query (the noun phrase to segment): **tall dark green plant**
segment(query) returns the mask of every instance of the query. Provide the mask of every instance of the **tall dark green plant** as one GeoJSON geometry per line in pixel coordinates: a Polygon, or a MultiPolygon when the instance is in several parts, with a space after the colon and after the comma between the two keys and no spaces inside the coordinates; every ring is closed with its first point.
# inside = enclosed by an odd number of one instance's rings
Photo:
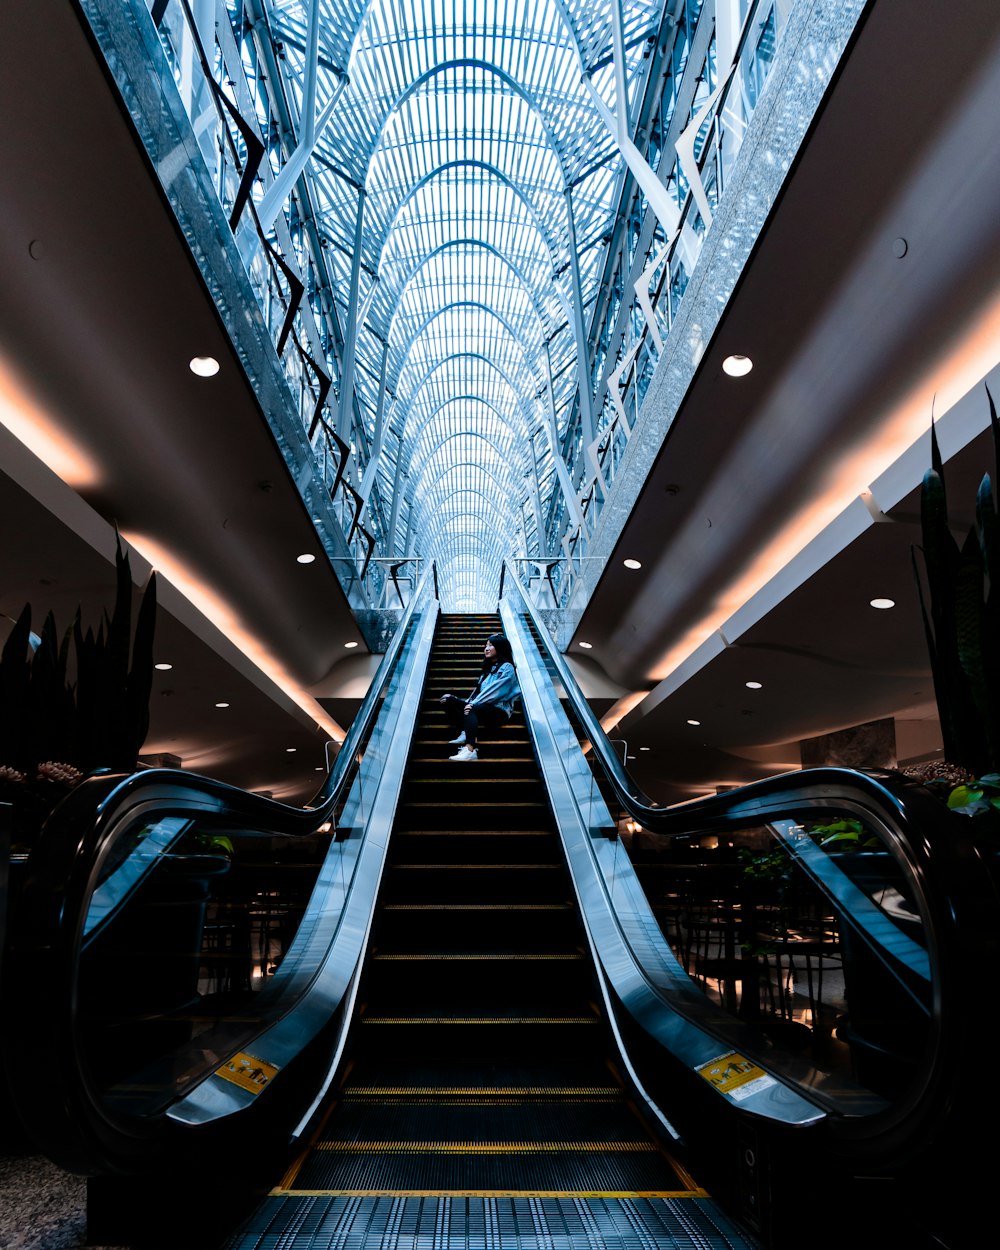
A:
{"type": "MultiPolygon", "coordinates": [[[[1000,769],[1000,531],[990,474],[984,475],[976,496],[976,520],[959,546],[949,525],[944,469],[936,434],[932,421],[932,466],[924,476],[921,493],[922,554],[927,596],[914,552],[914,564],[946,759],[981,777],[1000,769]]],[[[987,387],[994,451],[994,480],[1000,479],[1000,426],[992,396],[987,387]]]]}
{"type": "Polygon", "coordinates": [[[69,764],[84,774],[101,767],[121,772],[133,771],[148,730],[156,604],[155,574],[151,574],[143,591],[133,637],[132,626],[133,583],[128,556],[118,538],[116,550],[116,591],[113,611],[105,616],[96,633],[82,628],[79,610],[69,630],[60,638],[53,615],[47,615],[37,646],[31,651],[31,606],[25,606],[0,654],[0,764],[33,778],[39,765],[49,760],[69,764]],[[76,665],[70,664],[71,644],[76,665]],[[71,680],[71,667],[75,667],[75,680],[71,680]]]}

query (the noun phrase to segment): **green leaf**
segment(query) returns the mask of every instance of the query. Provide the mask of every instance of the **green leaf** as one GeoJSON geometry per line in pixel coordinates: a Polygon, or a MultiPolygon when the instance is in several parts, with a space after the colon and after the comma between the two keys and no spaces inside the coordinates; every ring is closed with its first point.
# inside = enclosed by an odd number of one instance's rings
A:
{"type": "Polygon", "coordinates": [[[982,789],[963,784],[954,788],[950,793],[947,800],[947,806],[951,809],[960,809],[968,804],[982,799],[983,793],[982,789]]]}

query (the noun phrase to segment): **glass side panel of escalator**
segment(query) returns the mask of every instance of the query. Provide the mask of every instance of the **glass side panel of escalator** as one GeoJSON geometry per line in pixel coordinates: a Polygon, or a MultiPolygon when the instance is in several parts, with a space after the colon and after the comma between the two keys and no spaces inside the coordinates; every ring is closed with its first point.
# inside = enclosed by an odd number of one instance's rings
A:
{"type": "Polygon", "coordinates": [[[280,994],[281,967],[302,919],[332,836],[329,831],[295,838],[202,830],[196,818],[165,816],[138,822],[115,841],[93,876],[95,884],[83,914],[77,966],[76,1042],[81,1069],[102,1101],[132,1114],[152,1115],[259,1031],[280,994]]]}
{"type": "Polygon", "coordinates": [[[834,809],[809,811],[808,819],[785,820],[724,835],[708,834],[692,845],[677,845],[636,832],[630,841],[631,857],[663,931],[682,966],[710,1000],[758,1030],[772,1056],[788,1059],[788,1070],[815,1074],[807,1084],[874,1095],[873,1107],[903,1098],[923,1069],[932,1039],[932,968],[921,892],[886,835],[856,812],[834,809]]]}

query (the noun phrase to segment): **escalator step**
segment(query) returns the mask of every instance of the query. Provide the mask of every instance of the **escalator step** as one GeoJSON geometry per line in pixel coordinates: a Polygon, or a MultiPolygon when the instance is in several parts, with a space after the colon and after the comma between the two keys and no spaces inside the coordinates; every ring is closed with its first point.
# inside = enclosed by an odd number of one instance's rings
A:
{"type": "MultiPolygon", "coordinates": [[[[526,828],[537,829],[550,816],[547,803],[520,801],[499,803],[494,801],[451,803],[438,801],[430,802],[409,801],[401,805],[397,817],[397,829],[408,830],[419,828],[452,829],[468,829],[476,826],[489,827],[500,821],[504,828],[526,828]]],[[[455,766],[474,768],[475,764],[455,766]]]]}
{"type": "Polygon", "coordinates": [[[572,904],[562,902],[552,903],[401,903],[386,904],[384,908],[385,912],[402,911],[452,911],[485,912],[545,912],[568,913],[573,911],[572,904]]]}
{"type": "Polygon", "coordinates": [[[389,1063],[360,1060],[351,1068],[346,1090],[425,1091],[429,1089],[464,1092],[485,1090],[515,1096],[538,1093],[550,1097],[586,1090],[621,1091],[621,1086],[613,1079],[605,1062],[574,1062],[562,1056],[554,1063],[518,1062],[491,1063],[487,1065],[455,1061],[450,1059],[420,1064],[401,1059],[389,1063]]]}
{"type": "Polygon", "coordinates": [[[558,846],[556,835],[550,830],[441,830],[427,829],[394,832],[389,849],[393,862],[416,859],[446,863],[460,860],[467,862],[495,861],[507,851],[521,862],[549,862],[558,846]]]}
{"type": "Polygon", "coordinates": [[[597,1057],[604,1045],[604,1036],[595,1016],[561,1016],[532,1015],[527,1012],[494,1016],[474,1014],[465,1016],[442,1014],[362,1016],[358,1023],[358,1044],[374,1056],[388,1059],[404,1053],[418,1060],[436,1058],[449,1053],[465,1059],[505,1059],[513,1054],[552,1059],[561,1054],[597,1057]]]}
{"type": "Polygon", "coordinates": [[[581,951],[487,951],[470,953],[466,950],[421,952],[384,950],[380,947],[371,958],[365,991],[370,1011],[377,1012],[382,1003],[395,1014],[421,1008],[426,1000],[426,985],[434,985],[436,994],[444,1001],[462,1003],[465,1014],[469,1014],[468,1003],[478,1000],[484,1001],[492,1014],[502,1004],[519,1001],[521,1009],[537,1014],[574,1014],[590,992],[592,983],[590,964],[581,951]]]}
{"type": "Polygon", "coordinates": [[[425,864],[405,863],[389,865],[383,885],[383,897],[386,902],[418,898],[427,902],[456,902],[469,903],[492,902],[508,903],[564,901],[572,890],[563,865],[539,864],[425,864]]]}
{"type": "Polygon", "coordinates": [[[584,957],[581,952],[550,953],[506,952],[472,952],[464,951],[459,953],[439,952],[411,952],[396,953],[377,953],[373,956],[374,962],[431,961],[484,962],[493,961],[499,963],[534,961],[565,961],[584,962],[584,957]]]}
{"type": "Polygon", "coordinates": [[[506,1027],[541,1026],[546,1027],[592,1025],[597,1023],[596,1016],[533,1016],[525,1014],[511,1014],[488,1016],[459,1016],[446,1014],[434,1015],[383,1015],[362,1017],[361,1024],[371,1026],[414,1026],[437,1025],[460,1027],[488,1026],[497,1028],[506,1027]]]}
{"type": "Polygon", "coordinates": [[[399,1102],[414,1104],[429,1100],[436,1105],[451,1102],[469,1103],[475,1099],[478,1106],[486,1099],[491,1106],[519,1105],[529,1100],[571,1098],[579,1102],[619,1102],[623,1093],[614,1086],[573,1087],[525,1087],[519,1090],[485,1086],[477,1087],[439,1086],[376,1086],[358,1087],[351,1085],[340,1093],[341,1102],[361,1102],[388,1105],[399,1102]]]}
{"type": "Polygon", "coordinates": [[[425,948],[476,950],[505,950],[534,953],[574,950],[580,942],[575,910],[567,904],[521,904],[506,906],[487,904],[467,906],[456,904],[398,904],[384,907],[377,921],[374,939],[381,950],[407,950],[416,939],[425,948]]]}
{"type": "Polygon", "coordinates": [[[552,1192],[562,1193],[629,1192],[683,1193],[690,1191],[680,1175],[671,1168],[660,1153],[648,1143],[625,1143],[625,1150],[613,1141],[594,1141],[587,1149],[561,1142],[540,1143],[533,1149],[513,1151],[506,1145],[494,1151],[477,1142],[427,1143],[427,1149],[386,1149],[383,1143],[371,1143],[379,1152],[314,1150],[294,1179],[292,1191],[449,1191],[552,1192]]]}
{"type": "Polygon", "coordinates": [[[382,1149],[371,1142],[392,1143],[392,1150],[407,1150],[407,1143],[421,1143],[420,1149],[434,1149],[434,1143],[466,1143],[494,1153],[508,1147],[515,1152],[552,1152],[549,1143],[558,1142],[560,1149],[590,1150],[595,1141],[616,1141],[622,1149],[653,1148],[645,1128],[620,1092],[584,1102],[568,1098],[494,1101],[491,1097],[449,1099],[436,1106],[402,1097],[380,1106],[365,1100],[349,1100],[337,1103],[315,1149],[355,1149],[359,1143],[369,1143],[365,1148],[382,1149]],[[488,1127],[484,1123],[484,1107],[490,1108],[488,1127]]]}

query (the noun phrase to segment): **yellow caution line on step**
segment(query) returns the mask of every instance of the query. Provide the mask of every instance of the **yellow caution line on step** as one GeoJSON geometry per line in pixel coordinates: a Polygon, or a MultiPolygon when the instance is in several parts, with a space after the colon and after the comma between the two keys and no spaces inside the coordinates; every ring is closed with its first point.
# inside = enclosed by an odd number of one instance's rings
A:
{"type": "Polygon", "coordinates": [[[486,1142],[464,1141],[361,1141],[357,1142],[325,1141],[316,1143],[313,1149],[337,1153],[420,1154],[511,1154],[528,1155],[562,1153],[657,1153],[659,1149],[652,1141],[599,1141],[486,1142]]]}
{"type": "Polygon", "coordinates": [[[584,956],[580,953],[523,954],[514,952],[476,954],[472,953],[450,954],[428,952],[415,954],[378,954],[374,956],[376,961],[399,962],[410,961],[505,961],[509,962],[562,960],[581,961],[584,956]]]}
{"type": "Polygon", "coordinates": [[[612,1086],[597,1087],[399,1087],[360,1086],[344,1091],[343,1098],[397,1096],[503,1096],[526,1097],[601,1096],[620,1095],[621,1091],[612,1086]]]}
{"type": "Polygon", "coordinates": [[[361,1024],[394,1025],[496,1025],[519,1024],[574,1025],[596,1023],[596,1017],[554,1017],[532,1016],[478,1017],[437,1016],[433,1017],[394,1017],[375,1016],[362,1018],[361,1024]]]}
{"type": "Polygon", "coordinates": [[[398,863],[391,866],[394,870],[431,870],[435,871],[454,870],[495,870],[499,869],[508,870],[552,870],[563,867],[563,865],[548,863],[464,863],[448,864],[426,863],[398,863]]]}
{"type": "MultiPolygon", "coordinates": [[[[452,1098],[443,1098],[438,1094],[432,1098],[349,1098],[341,1099],[342,1103],[350,1103],[356,1106],[524,1106],[524,1099],[516,1098],[505,1098],[501,1095],[478,1098],[456,1095],[452,1098]]],[[[598,1106],[602,1104],[622,1105],[622,1094],[614,1098],[601,1098],[551,1099],[552,1103],[556,1103],[562,1106],[598,1106]]],[[[531,1104],[535,1106],[545,1100],[539,1099],[531,1099],[531,1104]]]]}
{"type": "Polygon", "coordinates": [[[534,904],[512,904],[386,904],[382,910],[389,911],[418,911],[423,910],[446,911],[452,910],[461,911],[537,911],[567,910],[572,906],[568,903],[534,904]]]}

